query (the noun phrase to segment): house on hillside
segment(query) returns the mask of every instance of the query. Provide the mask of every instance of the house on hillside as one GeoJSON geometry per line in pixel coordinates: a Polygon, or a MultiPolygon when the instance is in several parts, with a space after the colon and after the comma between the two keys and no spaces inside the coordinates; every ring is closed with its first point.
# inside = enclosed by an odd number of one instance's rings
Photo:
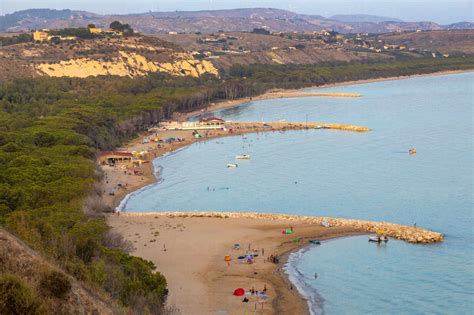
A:
{"type": "Polygon", "coordinates": [[[36,41],[45,41],[49,39],[49,33],[45,31],[37,31],[33,32],[33,40],[36,41]]]}
{"type": "Polygon", "coordinates": [[[99,34],[103,33],[103,29],[101,28],[93,27],[95,28],[90,28],[88,29],[90,33],[95,34],[99,34]]]}

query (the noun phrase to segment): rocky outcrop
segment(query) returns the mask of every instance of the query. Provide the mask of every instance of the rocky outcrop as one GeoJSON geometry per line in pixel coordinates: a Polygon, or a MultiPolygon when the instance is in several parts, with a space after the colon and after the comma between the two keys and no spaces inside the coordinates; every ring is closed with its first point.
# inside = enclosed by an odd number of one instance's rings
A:
{"type": "Polygon", "coordinates": [[[139,54],[133,52],[119,51],[119,57],[111,58],[111,60],[86,58],[80,58],[60,61],[56,63],[42,63],[35,66],[39,74],[54,77],[76,77],[83,78],[91,76],[109,75],[134,77],[143,76],[149,73],[158,72],[163,72],[177,76],[186,76],[199,77],[205,74],[210,74],[218,76],[218,71],[211,62],[204,60],[197,60],[189,54],[183,53],[177,53],[172,56],[175,61],[169,62],[161,62],[151,61],[139,54]]]}
{"type": "Polygon", "coordinates": [[[374,233],[379,230],[383,230],[386,236],[412,243],[421,243],[425,244],[430,243],[440,242],[444,240],[444,235],[440,233],[420,228],[391,223],[339,218],[303,216],[279,214],[271,214],[244,212],[243,213],[235,212],[155,212],[151,213],[124,213],[121,215],[132,216],[156,216],[179,217],[208,217],[231,218],[263,219],[268,220],[280,220],[322,225],[323,221],[332,226],[347,227],[355,229],[353,230],[365,231],[369,233],[374,233]]]}

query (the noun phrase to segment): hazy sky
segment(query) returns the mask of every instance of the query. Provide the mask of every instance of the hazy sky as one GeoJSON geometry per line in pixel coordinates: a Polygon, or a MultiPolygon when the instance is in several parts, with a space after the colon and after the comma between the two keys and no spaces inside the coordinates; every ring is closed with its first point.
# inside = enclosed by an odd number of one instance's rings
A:
{"type": "Polygon", "coordinates": [[[474,0],[158,0],[45,0],[0,0],[0,15],[28,8],[51,8],[60,9],[67,8],[79,10],[85,10],[97,13],[133,13],[151,11],[197,10],[237,8],[242,7],[270,7],[286,9],[301,13],[322,15],[327,17],[336,14],[353,14],[358,13],[388,16],[410,21],[430,20],[441,23],[449,23],[461,21],[474,21],[474,0]]]}

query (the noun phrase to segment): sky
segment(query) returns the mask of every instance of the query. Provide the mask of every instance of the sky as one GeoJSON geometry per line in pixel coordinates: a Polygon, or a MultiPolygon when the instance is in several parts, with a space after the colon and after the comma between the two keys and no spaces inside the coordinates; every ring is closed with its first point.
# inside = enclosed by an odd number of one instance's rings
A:
{"type": "Polygon", "coordinates": [[[462,21],[474,21],[474,0],[0,0],[0,16],[15,11],[32,8],[46,8],[83,10],[103,14],[112,14],[137,13],[151,11],[187,11],[217,9],[226,9],[248,7],[268,7],[285,9],[300,13],[321,15],[327,17],[337,14],[367,14],[399,18],[406,21],[432,21],[444,24],[462,21]]]}

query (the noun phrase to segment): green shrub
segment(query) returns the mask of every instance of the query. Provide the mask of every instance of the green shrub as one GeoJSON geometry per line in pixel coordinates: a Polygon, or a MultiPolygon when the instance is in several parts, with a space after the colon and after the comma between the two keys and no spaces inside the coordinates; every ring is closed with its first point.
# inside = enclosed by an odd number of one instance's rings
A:
{"type": "Polygon", "coordinates": [[[30,287],[16,276],[9,274],[0,275],[0,314],[25,315],[38,315],[47,313],[43,304],[31,287],[30,287]]]}
{"type": "Polygon", "coordinates": [[[63,298],[67,296],[67,295],[71,290],[71,284],[67,276],[60,272],[54,270],[50,270],[52,271],[45,272],[42,277],[40,281],[40,285],[41,289],[46,291],[55,297],[59,298],[63,298]]]}

